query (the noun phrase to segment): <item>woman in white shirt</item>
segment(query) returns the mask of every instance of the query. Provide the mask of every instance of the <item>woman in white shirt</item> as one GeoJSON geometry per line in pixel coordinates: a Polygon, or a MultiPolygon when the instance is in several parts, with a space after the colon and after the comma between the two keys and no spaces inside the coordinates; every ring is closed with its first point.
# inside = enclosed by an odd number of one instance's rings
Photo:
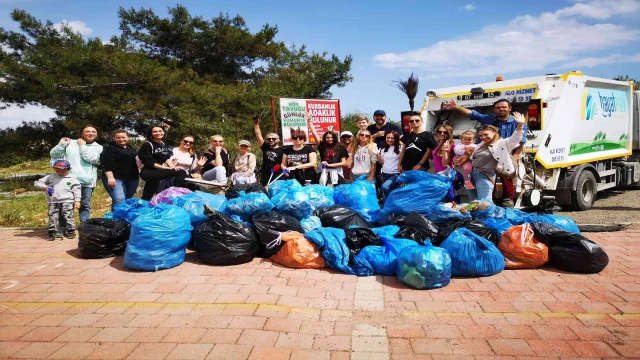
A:
{"type": "Polygon", "coordinates": [[[206,163],[206,159],[204,156],[197,160],[197,155],[193,152],[194,138],[192,135],[184,135],[181,141],[179,147],[173,148],[173,154],[171,158],[176,168],[184,170],[190,175],[197,172],[206,163]]]}
{"type": "Polygon", "coordinates": [[[365,174],[367,175],[367,181],[373,182],[375,174],[375,170],[376,156],[372,146],[371,133],[367,130],[363,130],[358,133],[357,146],[354,147],[352,157],[352,176],[354,180],[365,174]]]}
{"type": "Polygon", "coordinates": [[[251,145],[248,140],[240,140],[238,146],[239,153],[234,158],[232,165],[233,165],[231,178],[233,185],[246,184],[252,184],[256,182],[255,172],[256,164],[256,156],[248,151],[251,145]]]}
{"type": "Polygon", "coordinates": [[[382,164],[381,174],[383,183],[381,187],[382,188],[383,202],[391,191],[396,188],[396,180],[399,174],[398,163],[399,165],[400,154],[403,146],[400,141],[400,136],[398,132],[393,131],[387,133],[385,136],[385,145],[376,156],[378,163],[382,164]]]}

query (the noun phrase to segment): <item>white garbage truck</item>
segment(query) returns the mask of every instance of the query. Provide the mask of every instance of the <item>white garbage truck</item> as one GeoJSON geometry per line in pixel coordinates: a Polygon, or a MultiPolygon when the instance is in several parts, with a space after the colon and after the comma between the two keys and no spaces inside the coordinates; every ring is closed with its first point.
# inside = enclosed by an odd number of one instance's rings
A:
{"type": "MultiPolygon", "coordinates": [[[[452,99],[460,106],[486,114],[493,114],[493,103],[500,98],[509,100],[514,110],[526,115],[528,128],[526,145],[517,170],[515,182],[517,195],[516,207],[536,206],[542,202],[555,199],[560,206],[576,210],[585,210],[591,208],[598,192],[617,187],[635,188],[640,185],[640,154],[636,153],[639,148],[640,130],[638,126],[640,91],[634,91],[632,83],[587,76],[576,70],[562,75],[555,74],[508,80],[499,77],[493,82],[428,90],[421,112],[427,130],[432,131],[444,123],[454,128],[454,139],[459,137],[462,132],[479,127],[479,123],[473,121],[457,110],[441,110],[442,103],[452,99]]],[[[499,183],[496,188],[501,191],[499,183]]]]}

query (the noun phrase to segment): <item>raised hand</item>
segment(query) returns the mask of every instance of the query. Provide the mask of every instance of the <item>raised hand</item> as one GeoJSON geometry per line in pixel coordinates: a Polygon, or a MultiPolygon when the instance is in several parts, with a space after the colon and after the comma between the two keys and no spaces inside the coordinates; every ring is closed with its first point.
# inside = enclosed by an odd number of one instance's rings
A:
{"type": "Polygon", "coordinates": [[[207,158],[205,156],[201,156],[197,161],[197,163],[200,167],[204,166],[207,162],[207,158]]]}
{"type": "Polygon", "coordinates": [[[515,121],[520,125],[525,124],[526,120],[523,114],[522,114],[518,112],[513,112],[513,114],[512,114],[515,121]]]}

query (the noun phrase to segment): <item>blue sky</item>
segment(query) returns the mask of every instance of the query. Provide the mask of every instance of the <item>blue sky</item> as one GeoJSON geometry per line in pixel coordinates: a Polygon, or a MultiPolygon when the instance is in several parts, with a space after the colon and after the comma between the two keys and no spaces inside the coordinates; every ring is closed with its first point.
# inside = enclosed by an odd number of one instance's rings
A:
{"type": "MultiPolygon", "coordinates": [[[[428,89],[490,81],[497,75],[513,78],[563,72],[576,69],[593,76],[612,77],[623,74],[640,79],[640,0],[597,0],[479,1],[461,0],[401,1],[324,1],[312,2],[283,0],[278,2],[229,0],[221,1],[182,1],[191,14],[211,18],[220,12],[243,16],[252,31],[257,31],[265,22],[279,27],[277,39],[288,44],[306,44],[310,50],[327,51],[342,57],[351,54],[354,59],[351,73],[355,79],[345,87],[333,89],[334,98],[340,99],[343,112],[358,110],[370,114],[377,109],[384,109],[391,118],[398,119],[400,111],[408,109],[407,97],[393,86],[392,81],[407,77],[413,72],[420,77],[420,93],[415,103],[418,109],[422,103],[422,98],[428,89]]],[[[118,32],[117,11],[122,2],[110,0],[97,1],[55,0],[0,0],[0,26],[15,29],[8,13],[15,8],[24,9],[41,20],[50,20],[55,23],[66,21],[85,36],[106,39],[118,32]]],[[[40,120],[51,114],[46,109],[30,109],[21,111],[14,109],[0,111],[0,127],[15,126],[22,120],[40,120]]],[[[158,14],[166,15],[166,8],[177,3],[155,0],[127,2],[125,7],[150,7],[158,14]]]]}

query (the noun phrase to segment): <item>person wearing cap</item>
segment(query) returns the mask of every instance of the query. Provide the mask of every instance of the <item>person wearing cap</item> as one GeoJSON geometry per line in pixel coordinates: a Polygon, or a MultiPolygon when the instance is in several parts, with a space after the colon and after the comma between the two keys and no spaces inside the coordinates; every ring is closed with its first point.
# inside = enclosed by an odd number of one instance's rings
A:
{"type": "Polygon", "coordinates": [[[256,156],[248,151],[250,150],[251,144],[248,140],[241,140],[238,144],[239,153],[234,158],[232,165],[232,171],[231,180],[234,185],[243,184],[252,184],[256,182],[255,172],[256,164],[256,156]]]}
{"type": "Polygon", "coordinates": [[[281,165],[284,152],[284,148],[279,145],[279,136],[275,133],[270,133],[266,134],[266,140],[262,135],[260,127],[260,115],[256,115],[254,118],[254,130],[258,144],[263,154],[262,164],[260,174],[262,186],[267,186],[270,177],[275,179],[281,172],[281,165]],[[271,172],[273,169],[273,177],[271,177],[271,172]]]}
{"type": "Polygon", "coordinates": [[[332,131],[328,131],[323,134],[322,139],[319,139],[316,129],[312,122],[312,118],[307,114],[306,118],[308,125],[317,146],[320,156],[321,163],[316,172],[321,173],[325,170],[327,174],[326,178],[321,176],[318,181],[322,185],[326,185],[328,181],[334,186],[346,183],[342,169],[347,163],[349,156],[345,147],[339,142],[337,134],[332,131]]]}
{"type": "Polygon", "coordinates": [[[385,136],[393,131],[395,131],[402,136],[403,132],[402,128],[394,124],[388,123],[386,114],[384,110],[376,110],[373,115],[374,120],[376,124],[369,125],[367,128],[372,137],[373,142],[377,145],[378,149],[383,149],[386,143],[385,136]]]}
{"type": "Polygon", "coordinates": [[[343,131],[341,134],[340,142],[347,151],[347,155],[348,155],[346,163],[342,168],[344,178],[347,183],[352,180],[351,172],[352,160],[351,153],[353,149],[354,145],[353,140],[353,136],[352,132],[348,131],[343,131]]]}
{"type": "Polygon", "coordinates": [[[75,176],[79,180],[82,187],[81,192],[81,203],[79,211],[80,225],[90,218],[91,208],[91,198],[97,182],[97,168],[103,148],[96,140],[98,135],[97,129],[92,125],[85,125],[80,130],[80,138],[73,140],[67,137],[61,138],[59,142],[50,152],[51,160],[51,164],[58,159],[66,159],[71,165],[71,174],[75,176]]]}
{"type": "Polygon", "coordinates": [[[74,175],[70,174],[71,164],[66,160],[59,159],[54,161],[53,166],[55,173],[46,176],[34,182],[34,186],[45,191],[48,204],[48,229],[47,240],[52,241],[58,238],[62,238],[60,230],[63,226],[59,226],[61,219],[64,219],[64,236],[70,239],[75,238],[75,232],[74,209],[80,209],[81,193],[81,183],[74,175]]]}

